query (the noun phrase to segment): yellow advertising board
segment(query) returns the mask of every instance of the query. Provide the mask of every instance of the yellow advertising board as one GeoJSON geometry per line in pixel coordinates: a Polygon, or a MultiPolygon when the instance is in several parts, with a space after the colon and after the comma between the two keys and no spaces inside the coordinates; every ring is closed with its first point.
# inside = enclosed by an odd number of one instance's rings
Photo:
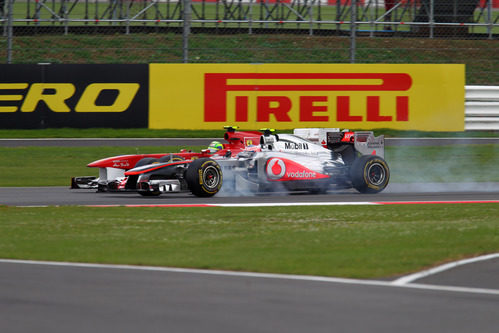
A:
{"type": "Polygon", "coordinates": [[[406,130],[441,131],[464,131],[464,104],[465,66],[456,64],[261,64],[150,64],[149,129],[219,129],[226,125],[232,125],[247,129],[259,129],[265,127],[284,129],[303,127],[330,127],[364,129],[387,128],[406,130]]]}

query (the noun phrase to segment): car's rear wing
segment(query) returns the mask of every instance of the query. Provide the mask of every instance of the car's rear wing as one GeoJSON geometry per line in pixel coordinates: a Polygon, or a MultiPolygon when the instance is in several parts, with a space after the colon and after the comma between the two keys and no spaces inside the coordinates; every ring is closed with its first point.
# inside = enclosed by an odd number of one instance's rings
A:
{"type": "Polygon", "coordinates": [[[294,130],[294,134],[303,138],[320,144],[331,149],[340,145],[353,143],[356,150],[363,155],[376,155],[384,158],[384,137],[383,135],[375,137],[373,131],[362,131],[352,132],[348,130],[342,131],[338,128],[298,128],[294,130]]]}
{"type": "Polygon", "coordinates": [[[313,142],[318,142],[322,144],[322,145],[326,145],[327,143],[327,138],[328,134],[326,133],[340,133],[340,129],[338,128],[298,128],[294,129],[293,134],[313,142]]]}
{"type": "Polygon", "coordinates": [[[354,132],[354,146],[357,151],[363,155],[376,155],[384,158],[384,135],[382,135],[375,137],[373,131],[360,131],[358,132],[354,132]]]}

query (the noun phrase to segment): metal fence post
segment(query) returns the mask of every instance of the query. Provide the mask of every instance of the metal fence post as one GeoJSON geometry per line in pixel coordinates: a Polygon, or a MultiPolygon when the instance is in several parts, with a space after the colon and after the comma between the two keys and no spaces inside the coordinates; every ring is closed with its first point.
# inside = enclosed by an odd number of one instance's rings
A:
{"type": "Polygon", "coordinates": [[[7,36],[7,25],[6,14],[4,11],[4,9],[5,5],[3,0],[0,0],[0,18],[3,19],[2,24],[2,36],[5,37],[7,36]]]}
{"type": "Polygon", "coordinates": [[[8,0],[7,7],[8,18],[7,25],[7,64],[11,64],[12,62],[12,53],[13,33],[13,1],[15,0],[8,0]]]}
{"type": "Polygon", "coordinates": [[[253,33],[252,25],[253,23],[253,0],[250,0],[249,7],[249,12],[248,17],[249,15],[248,28],[248,33],[251,34],[253,33]]]}
{"type": "Polygon", "coordinates": [[[312,1],[310,1],[309,4],[308,8],[309,22],[309,35],[312,36],[313,34],[313,14],[312,1]]]}
{"type": "Polygon", "coordinates": [[[434,38],[434,22],[435,24],[434,17],[434,10],[435,2],[434,0],[430,0],[430,18],[429,16],[430,24],[430,38],[434,38]]]}
{"type": "Polygon", "coordinates": [[[488,23],[487,27],[488,37],[489,39],[493,39],[492,36],[492,30],[493,26],[492,13],[493,8],[492,5],[492,0],[488,0],[487,3],[487,17],[488,23]]]}
{"type": "Polygon", "coordinates": [[[356,31],[357,9],[357,2],[356,0],[352,0],[351,3],[351,20],[350,49],[350,63],[355,63],[356,47],[356,31]]]}
{"type": "Polygon", "coordinates": [[[189,45],[188,44],[190,31],[191,21],[191,0],[183,0],[184,7],[183,24],[183,63],[188,63],[188,49],[189,45]]]}

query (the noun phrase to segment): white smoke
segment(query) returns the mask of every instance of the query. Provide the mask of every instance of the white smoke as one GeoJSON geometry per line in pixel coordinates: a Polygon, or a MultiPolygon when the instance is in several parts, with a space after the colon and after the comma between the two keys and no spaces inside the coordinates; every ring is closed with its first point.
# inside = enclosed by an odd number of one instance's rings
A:
{"type": "MultiPolygon", "coordinates": [[[[385,146],[385,159],[389,166],[391,174],[390,181],[383,193],[416,193],[461,192],[499,192],[499,145],[489,144],[470,145],[466,144],[456,144],[441,146],[385,146]]],[[[290,193],[280,182],[272,182],[272,187],[263,192],[258,192],[251,188],[239,187],[235,190],[231,183],[235,176],[230,169],[224,169],[224,185],[217,195],[219,197],[276,195],[285,195],[290,193]]],[[[330,193],[346,192],[341,188],[335,189],[331,188],[330,193]]],[[[356,193],[354,189],[346,191],[356,193]]]]}
{"type": "Polygon", "coordinates": [[[223,170],[223,185],[221,191],[216,195],[219,197],[249,196],[268,195],[285,195],[290,192],[283,186],[281,182],[272,182],[268,188],[261,188],[258,191],[256,187],[245,186],[239,182],[238,186],[234,186],[235,184],[237,175],[230,169],[227,168],[223,170]]]}
{"type": "Polygon", "coordinates": [[[385,191],[393,193],[404,192],[499,192],[499,145],[489,144],[480,145],[456,144],[441,146],[392,146],[386,147],[385,159],[387,160],[391,173],[390,183],[385,191]]]}

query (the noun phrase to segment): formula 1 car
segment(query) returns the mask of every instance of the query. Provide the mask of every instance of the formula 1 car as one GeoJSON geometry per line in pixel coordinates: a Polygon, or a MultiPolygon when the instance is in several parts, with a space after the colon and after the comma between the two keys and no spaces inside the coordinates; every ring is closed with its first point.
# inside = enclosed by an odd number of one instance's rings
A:
{"type": "MultiPolygon", "coordinates": [[[[224,137],[227,142],[217,152],[207,151],[196,153],[182,151],[177,154],[165,154],[159,158],[155,155],[145,157],[136,155],[113,157],[91,163],[87,166],[101,168],[100,177],[87,182],[87,187],[96,187],[100,190],[135,190],[143,196],[156,196],[162,193],[190,192],[199,197],[207,197],[212,196],[223,190],[242,193],[255,193],[279,190],[292,191],[307,191],[313,193],[322,193],[335,188],[354,188],[362,193],[377,193],[383,190],[388,184],[390,172],[384,157],[384,136],[375,137],[371,131],[353,132],[346,130],[317,128],[295,129],[293,134],[276,134],[267,129],[262,132],[238,132],[232,127],[228,127],[224,137]],[[114,169],[121,170],[117,178],[114,169]]],[[[81,177],[73,180],[73,184],[86,183],[81,177]]]]}
{"type": "Polygon", "coordinates": [[[181,161],[185,161],[192,162],[197,159],[204,158],[227,158],[244,150],[248,147],[258,143],[262,133],[257,131],[236,131],[237,127],[225,126],[226,132],[223,138],[228,142],[224,144],[217,141],[212,142],[208,148],[197,152],[188,151],[183,149],[176,153],[140,154],[115,156],[95,161],[86,166],[99,169],[99,177],[92,176],[76,177],[71,177],[71,189],[96,189],[101,192],[112,191],[136,191],[136,183],[138,176],[133,175],[125,175],[126,171],[143,166],[151,165],[158,168],[158,170],[166,165],[181,161]]]}

